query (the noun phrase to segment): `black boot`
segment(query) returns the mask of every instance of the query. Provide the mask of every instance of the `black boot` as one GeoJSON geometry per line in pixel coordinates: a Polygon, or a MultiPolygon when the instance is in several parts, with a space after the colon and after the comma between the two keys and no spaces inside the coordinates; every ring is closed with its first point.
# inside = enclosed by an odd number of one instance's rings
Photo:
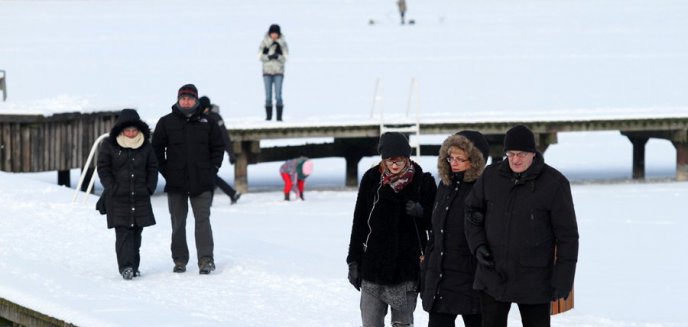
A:
{"type": "Polygon", "coordinates": [[[276,120],[278,121],[282,121],[283,105],[277,105],[276,108],[276,120]]]}
{"type": "Polygon", "coordinates": [[[290,201],[290,193],[284,193],[284,200],[286,201],[290,201]]]}
{"type": "Polygon", "coordinates": [[[265,106],[266,114],[266,120],[269,121],[272,119],[272,105],[268,106],[265,106]]]}

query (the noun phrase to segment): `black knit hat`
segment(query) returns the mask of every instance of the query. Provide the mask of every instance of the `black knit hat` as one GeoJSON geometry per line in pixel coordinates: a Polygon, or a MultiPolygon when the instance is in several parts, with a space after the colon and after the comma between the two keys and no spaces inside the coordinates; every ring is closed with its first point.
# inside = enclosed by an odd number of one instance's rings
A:
{"type": "Polygon", "coordinates": [[[210,109],[211,107],[211,101],[207,96],[203,96],[199,98],[199,107],[203,109],[202,110],[210,109]]]}
{"type": "Polygon", "coordinates": [[[383,159],[400,156],[403,157],[410,157],[411,153],[411,148],[409,144],[408,140],[403,134],[396,132],[387,132],[381,135],[378,146],[378,151],[383,159]]]}
{"type": "Polygon", "coordinates": [[[504,152],[512,150],[529,152],[536,153],[535,140],[534,135],[530,129],[523,125],[517,125],[508,130],[505,136],[504,143],[504,152]]]}
{"type": "Polygon", "coordinates": [[[178,92],[178,98],[180,98],[183,96],[190,96],[196,99],[198,99],[198,91],[194,84],[186,84],[181,87],[178,92]]]}
{"type": "Polygon", "coordinates": [[[269,26],[268,34],[275,33],[277,33],[279,37],[280,35],[281,37],[281,29],[279,25],[277,24],[273,24],[269,26]]]}
{"type": "Polygon", "coordinates": [[[471,130],[464,130],[455,134],[460,135],[466,137],[481,153],[486,163],[489,156],[490,149],[489,144],[484,135],[479,132],[471,130]]]}

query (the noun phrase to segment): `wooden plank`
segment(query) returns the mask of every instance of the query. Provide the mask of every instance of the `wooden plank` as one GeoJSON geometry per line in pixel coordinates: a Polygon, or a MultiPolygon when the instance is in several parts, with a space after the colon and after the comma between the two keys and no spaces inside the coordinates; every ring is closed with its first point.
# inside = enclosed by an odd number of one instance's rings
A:
{"type": "Polygon", "coordinates": [[[5,127],[5,124],[1,123],[0,124],[0,170],[3,170],[3,164],[5,156],[5,150],[4,152],[5,146],[5,142],[4,135],[3,131],[5,127]]]}
{"type": "Polygon", "coordinates": [[[50,169],[50,139],[49,134],[50,128],[49,124],[43,124],[42,127],[43,142],[42,143],[43,160],[42,170],[45,171],[49,171],[50,169]]]}
{"type": "Polygon", "coordinates": [[[19,172],[21,168],[21,123],[13,123],[11,128],[12,128],[11,136],[12,138],[12,163],[11,172],[19,172]]]}
{"type": "Polygon", "coordinates": [[[58,170],[57,159],[56,153],[58,148],[58,140],[57,142],[58,134],[58,124],[54,122],[51,122],[50,127],[50,151],[49,155],[50,159],[50,170],[58,170]]]}
{"type": "Polygon", "coordinates": [[[42,142],[41,134],[40,129],[40,125],[34,125],[31,129],[31,171],[34,172],[41,171],[40,167],[42,160],[41,152],[40,150],[42,142]]]}
{"type": "Polygon", "coordinates": [[[30,135],[31,131],[31,127],[25,124],[21,126],[21,142],[22,146],[21,151],[21,172],[31,172],[31,139],[30,135]]]}
{"type": "Polygon", "coordinates": [[[11,130],[11,124],[5,123],[3,128],[4,156],[2,165],[4,171],[11,172],[11,155],[12,151],[11,130]]]}

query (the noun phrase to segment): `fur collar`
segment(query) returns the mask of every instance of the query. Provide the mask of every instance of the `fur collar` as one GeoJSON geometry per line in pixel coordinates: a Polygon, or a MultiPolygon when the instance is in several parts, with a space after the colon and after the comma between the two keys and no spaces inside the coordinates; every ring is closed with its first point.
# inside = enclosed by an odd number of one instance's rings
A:
{"type": "Polygon", "coordinates": [[[451,166],[447,161],[449,148],[453,146],[458,148],[467,153],[471,162],[471,167],[465,172],[463,180],[465,182],[472,182],[478,179],[484,170],[486,161],[481,152],[478,148],[474,146],[472,142],[462,135],[451,135],[443,142],[438,155],[438,174],[444,185],[452,185],[452,177],[451,166]]]}

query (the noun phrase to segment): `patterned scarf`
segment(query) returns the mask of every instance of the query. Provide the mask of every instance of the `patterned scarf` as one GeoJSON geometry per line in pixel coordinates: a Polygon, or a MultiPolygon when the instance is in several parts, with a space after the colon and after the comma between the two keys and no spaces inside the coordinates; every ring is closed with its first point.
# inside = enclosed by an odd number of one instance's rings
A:
{"type": "Polygon", "coordinates": [[[118,135],[116,139],[117,143],[123,148],[127,148],[136,149],[140,147],[143,143],[144,141],[144,137],[143,133],[139,132],[138,135],[133,138],[131,138],[127,137],[123,134],[118,135]]]}
{"type": "Polygon", "coordinates": [[[382,175],[382,184],[383,186],[388,184],[394,191],[396,193],[400,192],[406,185],[410,184],[413,179],[414,174],[415,170],[414,165],[412,161],[407,159],[405,167],[399,173],[395,174],[391,173],[385,166],[385,170],[382,175]]]}

